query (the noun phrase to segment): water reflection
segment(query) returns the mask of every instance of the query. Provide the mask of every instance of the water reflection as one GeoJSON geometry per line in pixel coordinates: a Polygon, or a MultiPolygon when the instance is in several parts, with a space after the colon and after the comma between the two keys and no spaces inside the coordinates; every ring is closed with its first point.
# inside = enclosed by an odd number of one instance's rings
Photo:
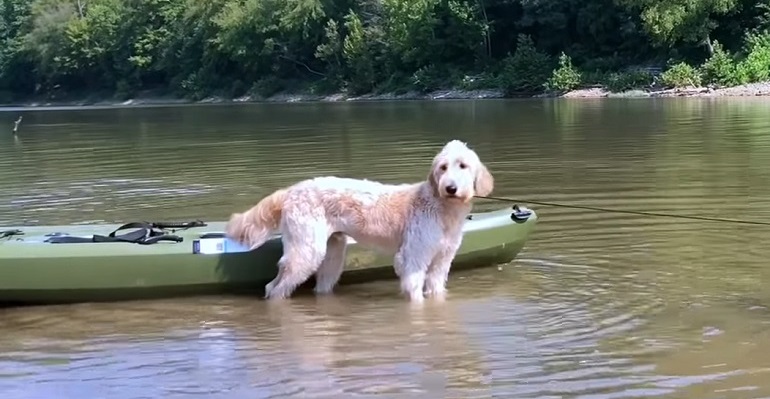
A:
{"type": "Polygon", "coordinates": [[[251,302],[252,307],[238,300],[219,299],[204,301],[197,312],[190,312],[190,302],[160,302],[94,306],[82,305],[41,309],[37,316],[18,310],[6,311],[3,324],[17,333],[4,338],[0,343],[5,355],[0,367],[0,388],[16,397],[43,397],[56,392],[63,384],[77,388],[78,393],[90,396],[111,391],[110,397],[126,398],[182,394],[213,394],[248,388],[252,389],[250,396],[269,397],[294,393],[310,396],[349,393],[440,393],[450,380],[455,387],[477,388],[483,379],[471,352],[454,310],[448,303],[437,303],[415,308],[403,302],[386,306],[365,300],[372,297],[371,291],[354,298],[301,298],[297,301],[278,303],[251,302]],[[146,320],[160,310],[180,316],[146,325],[146,320]],[[147,384],[148,389],[121,390],[127,386],[147,384]],[[61,333],[44,328],[45,324],[54,325],[61,333]],[[373,352],[360,352],[361,347],[373,352]]]}

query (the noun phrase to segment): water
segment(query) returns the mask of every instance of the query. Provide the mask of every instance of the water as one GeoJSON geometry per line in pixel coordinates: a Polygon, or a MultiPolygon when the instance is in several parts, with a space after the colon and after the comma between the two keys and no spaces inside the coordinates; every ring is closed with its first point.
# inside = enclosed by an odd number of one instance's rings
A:
{"type": "MultiPolygon", "coordinates": [[[[594,212],[534,206],[542,220],[523,253],[511,264],[451,276],[449,301],[412,310],[397,294],[396,281],[341,287],[333,298],[298,297],[276,305],[252,298],[220,297],[0,310],[0,390],[5,398],[191,398],[361,397],[534,398],[770,398],[770,280],[768,227],[594,212]]],[[[135,220],[223,219],[283,184],[326,173],[396,182],[424,180],[433,154],[451,137],[469,141],[497,177],[495,195],[621,209],[770,221],[770,102],[760,99],[664,99],[660,100],[544,100],[182,106],[117,109],[25,111],[19,137],[10,136],[11,123],[23,111],[0,112],[0,126],[8,126],[8,135],[0,135],[0,225],[112,222],[135,220]]],[[[485,200],[476,206],[483,211],[502,206],[485,200]]]]}

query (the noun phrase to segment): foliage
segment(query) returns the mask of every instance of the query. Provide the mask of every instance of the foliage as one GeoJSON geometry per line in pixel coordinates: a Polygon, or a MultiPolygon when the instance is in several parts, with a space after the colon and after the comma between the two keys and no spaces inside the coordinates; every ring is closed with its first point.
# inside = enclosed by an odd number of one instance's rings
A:
{"type": "Polygon", "coordinates": [[[655,40],[657,44],[671,45],[680,41],[698,43],[708,38],[711,33],[718,25],[718,18],[732,12],[740,5],[738,0],[618,0],[618,2],[638,11],[643,22],[644,28],[655,40]]]}
{"type": "Polygon", "coordinates": [[[552,67],[551,62],[551,58],[546,54],[537,50],[530,36],[522,34],[517,37],[516,51],[512,55],[508,55],[502,62],[502,70],[500,73],[499,81],[502,87],[507,93],[534,92],[542,88],[549,76],[552,67]]]}
{"type": "Polygon", "coordinates": [[[703,83],[724,87],[739,84],[736,74],[736,66],[732,56],[724,50],[721,44],[716,40],[713,45],[714,49],[713,55],[704,62],[699,69],[702,77],[703,83]]]}
{"type": "Polygon", "coordinates": [[[701,75],[697,69],[684,62],[680,62],[671,66],[671,67],[661,74],[660,81],[664,86],[672,88],[693,87],[697,87],[701,85],[701,75]]]}
{"type": "Polygon", "coordinates": [[[702,64],[700,68],[704,83],[722,86],[731,86],[770,80],[770,32],[766,31],[749,32],[746,36],[743,51],[735,56],[727,53],[717,41],[714,46],[715,50],[713,55],[702,64]]]}
{"type": "Polygon", "coordinates": [[[554,69],[551,76],[545,84],[545,88],[550,91],[559,92],[566,92],[575,89],[580,85],[581,79],[581,73],[573,66],[571,58],[563,52],[559,55],[559,64],[558,68],[554,69]]]}
{"type": "Polygon", "coordinates": [[[618,93],[630,90],[646,88],[650,87],[652,85],[654,78],[651,73],[643,70],[630,70],[632,71],[620,72],[614,72],[609,74],[604,82],[605,87],[612,92],[618,93]]]}
{"type": "Polygon", "coordinates": [[[745,51],[748,55],[743,60],[736,65],[736,81],[742,84],[770,80],[770,32],[764,32],[762,33],[748,33],[746,40],[746,46],[745,51]]]}
{"type": "MultiPolygon", "coordinates": [[[[451,87],[470,89],[498,87],[510,94],[570,90],[581,84],[601,82],[615,92],[648,86],[652,81],[650,73],[632,71],[635,65],[659,65],[663,59],[675,58],[694,66],[705,84],[729,85],[770,79],[770,0],[294,0],[0,0],[0,99],[111,92],[124,99],[147,89],[159,89],[198,99],[211,95],[238,96],[248,93],[263,96],[300,87],[318,92],[345,90],[351,93],[416,90],[425,91],[451,87]]],[[[699,75],[683,64],[672,67],[666,74],[669,84],[680,84],[699,75]]]]}
{"type": "Polygon", "coordinates": [[[442,78],[447,75],[441,72],[435,65],[431,64],[420,68],[412,75],[413,84],[417,89],[423,92],[429,92],[435,90],[440,89],[443,83],[442,78]]]}

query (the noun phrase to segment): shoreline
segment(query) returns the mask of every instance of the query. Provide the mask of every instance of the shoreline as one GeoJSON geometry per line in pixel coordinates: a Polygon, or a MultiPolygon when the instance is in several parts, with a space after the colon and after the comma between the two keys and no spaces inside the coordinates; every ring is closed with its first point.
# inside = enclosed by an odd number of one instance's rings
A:
{"type": "Polygon", "coordinates": [[[0,112],[5,108],[26,109],[57,107],[122,107],[156,105],[180,105],[242,103],[302,103],[335,102],[385,101],[396,100],[425,100],[429,101],[448,100],[497,99],[548,98],[583,99],[628,98],[717,97],[770,97],[770,81],[722,88],[697,87],[669,89],[633,90],[618,93],[614,93],[600,87],[577,89],[566,93],[554,95],[545,93],[526,96],[506,96],[501,89],[483,89],[473,90],[451,89],[437,90],[429,93],[409,92],[401,94],[388,93],[353,96],[342,93],[323,95],[304,93],[279,93],[266,98],[248,95],[230,99],[216,96],[211,96],[198,101],[171,96],[155,95],[138,96],[124,101],[107,99],[94,100],[90,99],[49,101],[39,100],[32,100],[16,103],[0,104],[0,112]]]}

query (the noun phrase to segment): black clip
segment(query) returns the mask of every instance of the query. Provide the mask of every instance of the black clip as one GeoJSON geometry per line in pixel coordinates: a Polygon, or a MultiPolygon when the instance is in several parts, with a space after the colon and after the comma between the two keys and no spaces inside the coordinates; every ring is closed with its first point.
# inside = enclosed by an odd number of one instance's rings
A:
{"type": "Polygon", "coordinates": [[[512,206],[513,211],[511,215],[511,219],[515,222],[520,223],[527,221],[532,215],[532,211],[528,209],[521,209],[517,204],[512,206]]]}

